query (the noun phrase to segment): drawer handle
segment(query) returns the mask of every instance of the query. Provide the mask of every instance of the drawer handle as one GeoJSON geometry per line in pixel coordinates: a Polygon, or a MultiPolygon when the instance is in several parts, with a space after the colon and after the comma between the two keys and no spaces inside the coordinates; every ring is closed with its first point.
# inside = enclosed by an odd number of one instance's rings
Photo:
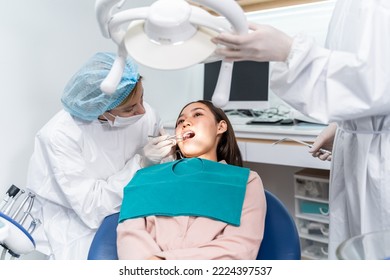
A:
{"type": "Polygon", "coordinates": [[[328,208],[326,208],[320,207],[319,210],[322,215],[327,216],[329,215],[329,211],[328,208]]]}
{"type": "Polygon", "coordinates": [[[320,229],[320,230],[322,234],[322,235],[327,236],[329,236],[329,230],[330,229],[326,228],[326,226],[322,226],[320,229]]]}

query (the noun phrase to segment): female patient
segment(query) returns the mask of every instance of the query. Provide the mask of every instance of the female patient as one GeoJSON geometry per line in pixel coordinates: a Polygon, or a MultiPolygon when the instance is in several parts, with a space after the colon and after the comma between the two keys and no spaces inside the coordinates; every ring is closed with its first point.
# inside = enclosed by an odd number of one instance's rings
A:
{"type": "Polygon", "coordinates": [[[266,208],[265,195],[261,179],[257,173],[242,167],[242,160],[231,124],[222,110],[213,106],[210,101],[198,101],[187,104],[182,110],[176,124],[177,145],[182,159],[146,168],[139,170],[124,190],[124,197],[117,230],[118,259],[151,259],[155,260],[182,259],[255,259],[263,237],[266,208]]]}

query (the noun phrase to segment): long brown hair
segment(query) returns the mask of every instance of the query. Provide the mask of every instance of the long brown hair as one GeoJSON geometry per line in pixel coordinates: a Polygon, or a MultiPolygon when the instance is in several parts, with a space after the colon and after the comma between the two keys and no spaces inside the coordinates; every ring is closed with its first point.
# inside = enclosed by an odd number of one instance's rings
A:
{"type": "MultiPolygon", "coordinates": [[[[243,166],[241,153],[239,149],[233,128],[228,118],[222,109],[214,106],[211,101],[201,100],[197,100],[199,101],[194,101],[187,104],[183,107],[179,114],[179,117],[185,108],[191,104],[196,103],[201,103],[207,106],[214,116],[217,123],[218,123],[222,120],[226,121],[227,126],[227,130],[223,133],[217,147],[217,161],[225,160],[229,164],[239,166],[243,166]]],[[[177,145],[177,151],[179,148],[177,145]]]]}

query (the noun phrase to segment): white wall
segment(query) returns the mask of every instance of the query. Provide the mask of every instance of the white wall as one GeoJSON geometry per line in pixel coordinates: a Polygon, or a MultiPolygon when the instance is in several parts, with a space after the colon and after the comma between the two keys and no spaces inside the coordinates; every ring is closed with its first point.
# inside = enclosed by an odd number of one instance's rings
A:
{"type": "MultiPolygon", "coordinates": [[[[11,183],[24,188],[29,157],[32,152],[35,133],[61,108],[60,97],[63,89],[70,76],[96,51],[116,51],[114,43],[101,35],[95,17],[94,8],[95,0],[0,0],[0,95],[2,107],[0,146],[0,198],[11,183]]],[[[140,66],[140,72],[144,76],[145,98],[152,106],[156,108],[164,120],[174,120],[180,108],[186,103],[202,97],[203,65],[198,65],[184,70],[161,72],[140,66]]],[[[325,1],[304,9],[300,6],[295,8],[281,9],[248,14],[248,20],[272,24],[291,34],[301,30],[324,40],[331,9],[333,1],[325,1]]],[[[155,0],[128,0],[124,8],[147,5],[155,0]]]]}
{"type": "MultiPolygon", "coordinates": [[[[28,161],[33,149],[34,134],[61,108],[60,98],[65,85],[73,73],[94,53],[100,51],[116,51],[114,42],[101,36],[95,17],[94,8],[95,0],[0,0],[0,95],[2,107],[0,142],[0,199],[11,184],[24,188],[26,183],[26,176],[28,161]]],[[[140,71],[144,77],[145,99],[160,112],[163,119],[174,119],[179,109],[186,103],[200,97],[193,94],[194,90],[200,93],[201,85],[196,82],[198,74],[192,75],[192,69],[168,72],[162,72],[144,68],[140,66],[140,71]],[[171,105],[174,99],[176,104],[171,105]]],[[[148,5],[155,0],[128,0],[124,8],[148,5]]]]}

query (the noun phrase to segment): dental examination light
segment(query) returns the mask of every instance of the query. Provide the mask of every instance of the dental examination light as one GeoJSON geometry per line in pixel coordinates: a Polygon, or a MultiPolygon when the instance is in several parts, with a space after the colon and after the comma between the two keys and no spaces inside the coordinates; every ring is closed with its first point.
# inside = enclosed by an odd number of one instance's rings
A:
{"type": "Polygon", "coordinates": [[[222,16],[215,16],[200,7],[195,6],[184,0],[158,0],[148,7],[142,7],[120,11],[126,0],[97,0],[95,4],[96,16],[103,36],[113,40],[118,47],[117,57],[108,75],[101,85],[102,91],[107,94],[113,94],[121,79],[127,55],[131,56],[134,60],[143,65],[154,69],[167,70],[176,70],[186,68],[196,64],[222,60],[218,81],[212,97],[212,101],[216,107],[224,107],[229,100],[231,78],[233,67],[233,62],[227,62],[213,53],[218,46],[211,42],[211,38],[222,32],[227,32],[239,34],[244,34],[248,32],[248,27],[245,14],[239,5],[233,0],[193,0],[192,2],[212,10],[222,16]],[[114,12],[115,7],[118,11],[114,12]]]}
{"type": "Polygon", "coordinates": [[[11,258],[20,257],[20,255],[32,252],[35,248],[35,242],[31,235],[33,232],[41,223],[39,219],[35,219],[31,216],[30,212],[34,203],[35,195],[30,192],[26,195],[24,190],[12,185],[7,191],[4,197],[0,203],[0,244],[3,248],[0,259],[5,259],[7,252],[11,255],[11,258]],[[26,196],[19,204],[15,204],[21,196],[26,196]],[[26,229],[24,226],[30,219],[30,224],[26,229]]]}

